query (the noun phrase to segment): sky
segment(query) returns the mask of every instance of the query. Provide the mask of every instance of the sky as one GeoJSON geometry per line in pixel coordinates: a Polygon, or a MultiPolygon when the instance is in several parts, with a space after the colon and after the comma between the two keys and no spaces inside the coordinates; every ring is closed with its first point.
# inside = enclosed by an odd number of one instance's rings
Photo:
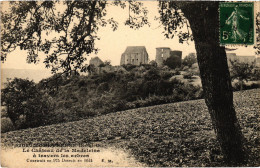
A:
{"type": "MultiPolygon", "coordinates": [[[[183,58],[190,53],[195,51],[194,42],[180,44],[178,38],[166,39],[163,34],[163,28],[160,24],[159,21],[155,21],[154,18],[159,16],[157,4],[159,3],[155,1],[142,1],[149,11],[148,16],[151,26],[145,26],[137,30],[132,29],[124,25],[124,21],[128,18],[128,10],[113,6],[108,7],[107,10],[108,15],[105,17],[109,18],[113,17],[119,24],[117,31],[112,31],[109,25],[106,27],[101,27],[98,32],[98,36],[102,39],[96,41],[96,47],[100,49],[97,55],[93,54],[87,57],[87,62],[93,57],[98,56],[102,61],[110,60],[112,65],[119,65],[120,63],[121,54],[124,52],[127,46],[145,46],[149,56],[150,61],[155,59],[156,49],[158,47],[169,47],[173,50],[179,50],[183,51],[183,58]]],[[[43,54],[40,55],[40,61],[37,65],[33,64],[27,64],[26,61],[27,51],[22,51],[18,49],[7,55],[7,61],[3,64],[1,64],[2,68],[21,69],[44,69],[44,64],[42,63],[44,59],[45,55],[43,54]]],[[[234,47],[238,50],[232,51],[240,55],[254,55],[255,51],[252,46],[247,47],[234,47]]]]}

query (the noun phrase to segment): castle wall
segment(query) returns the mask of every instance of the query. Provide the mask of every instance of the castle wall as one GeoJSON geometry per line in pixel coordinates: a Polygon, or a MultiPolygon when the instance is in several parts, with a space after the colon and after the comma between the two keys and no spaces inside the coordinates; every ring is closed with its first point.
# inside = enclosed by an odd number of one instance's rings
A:
{"type": "Polygon", "coordinates": [[[101,60],[97,57],[93,58],[91,58],[89,64],[91,64],[97,67],[101,64],[103,64],[103,61],[101,60]]]}
{"type": "Polygon", "coordinates": [[[121,56],[121,58],[120,65],[129,64],[137,65],[139,66],[141,64],[147,64],[148,62],[148,54],[145,50],[145,49],[141,51],[140,50],[138,51],[126,52],[128,53],[124,52],[121,56]]]}
{"type": "Polygon", "coordinates": [[[170,53],[171,49],[169,48],[161,47],[163,48],[156,48],[156,58],[155,62],[156,61],[158,66],[162,66],[163,65],[163,61],[170,57],[170,53]]]}
{"type": "Polygon", "coordinates": [[[120,65],[126,64],[125,63],[125,55],[123,53],[121,56],[120,65]]]}

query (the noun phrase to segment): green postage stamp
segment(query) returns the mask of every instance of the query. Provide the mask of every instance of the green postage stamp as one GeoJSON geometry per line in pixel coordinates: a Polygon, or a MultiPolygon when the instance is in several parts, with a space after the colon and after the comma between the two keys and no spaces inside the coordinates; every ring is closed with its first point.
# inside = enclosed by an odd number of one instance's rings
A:
{"type": "Polygon", "coordinates": [[[231,44],[231,45],[235,44],[250,45],[254,44],[254,3],[252,2],[221,2],[219,7],[220,23],[220,44],[222,45],[231,44]]]}

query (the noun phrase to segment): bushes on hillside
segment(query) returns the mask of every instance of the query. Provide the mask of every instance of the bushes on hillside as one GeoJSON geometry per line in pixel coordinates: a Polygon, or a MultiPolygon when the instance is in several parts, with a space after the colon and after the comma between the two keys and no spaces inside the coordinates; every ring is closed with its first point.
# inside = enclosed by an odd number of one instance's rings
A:
{"type": "MultiPolygon", "coordinates": [[[[243,82],[242,87],[244,90],[253,89],[260,88],[260,83],[258,81],[254,81],[250,82],[250,80],[248,83],[244,83],[243,82]]],[[[232,83],[232,86],[234,91],[238,91],[241,90],[241,83],[236,81],[232,83]]]]}
{"type": "Polygon", "coordinates": [[[181,66],[181,58],[180,60],[179,56],[175,55],[172,55],[164,61],[163,64],[167,66],[172,69],[174,69],[181,66]]]}
{"type": "Polygon", "coordinates": [[[194,63],[198,63],[197,62],[196,54],[195,53],[191,53],[185,57],[182,62],[182,66],[185,67],[186,66],[190,68],[190,66],[191,68],[194,63]]]}
{"type": "Polygon", "coordinates": [[[7,115],[10,119],[13,125],[16,129],[32,127],[36,127],[45,124],[45,116],[49,111],[48,99],[49,95],[45,95],[37,89],[36,84],[32,81],[25,79],[14,78],[13,80],[7,82],[6,87],[0,91],[2,96],[1,103],[2,105],[7,107],[6,111],[7,115]]]}
{"type": "Polygon", "coordinates": [[[244,83],[246,80],[246,82],[253,78],[258,78],[257,75],[258,74],[257,70],[255,72],[254,69],[257,69],[255,64],[256,63],[252,63],[240,62],[237,60],[233,60],[235,61],[230,60],[231,67],[230,68],[230,75],[232,80],[238,80],[240,84],[240,90],[243,90],[244,83]],[[256,76],[254,75],[255,73],[256,75],[256,76]]]}
{"type": "MultiPolygon", "coordinates": [[[[181,68],[177,68],[173,70],[166,66],[162,67],[157,67],[153,65],[142,65],[138,66],[132,65],[124,65],[126,71],[118,72],[91,73],[87,76],[71,75],[73,76],[65,76],[62,74],[57,74],[36,84],[32,81],[24,79],[15,79],[8,82],[6,88],[2,89],[2,105],[8,107],[8,116],[16,128],[10,127],[10,120],[6,125],[6,131],[23,128],[33,127],[71,121],[79,120],[85,118],[133,108],[155,105],[164,103],[168,103],[203,98],[203,93],[201,87],[192,85],[172,77],[175,75],[180,75],[180,69],[185,70],[183,77],[188,81],[192,80],[193,75],[199,75],[199,69],[197,64],[194,64],[193,55],[186,59],[186,66],[181,68]]],[[[238,67],[232,69],[231,74],[234,78],[234,72],[244,68],[250,69],[250,74],[247,80],[259,80],[259,72],[258,68],[249,66],[238,67]]],[[[243,88],[247,89],[259,87],[259,83],[250,82],[243,84],[243,88]]],[[[233,82],[234,86],[234,90],[240,90],[240,83],[233,82]]]]}
{"type": "MultiPolygon", "coordinates": [[[[24,116],[23,127],[33,127],[38,126],[78,120],[85,118],[133,108],[180,101],[201,98],[201,90],[191,85],[187,85],[176,79],[174,80],[170,80],[172,76],[178,73],[179,71],[158,68],[150,65],[141,65],[144,67],[138,67],[130,65],[124,65],[128,71],[124,73],[110,72],[98,74],[91,74],[88,76],[76,76],[64,77],[61,75],[57,75],[41,81],[39,84],[31,83],[25,87],[25,91],[18,93],[24,93],[25,97],[33,96],[25,100],[26,108],[25,108],[24,104],[19,105],[23,108],[21,115],[24,116]],[[28,95],[27,94],[33,91],[33,93],[28,95]]],[[[9,90],[5,90],[8,94],[13,96],[19,94],[14,92],[9,92],[9,90]]],[[[16,112],[21,112],[17,110],[12,110],[16,112]]],[[[12,102],[10,105],[14,105],[12,102]]],[[[13,120],[18,120],[17,118],[13,120]]]]}
{"type": "Polygon", "coordinates": [[[131,102],[128,102],[126,105],[126,109],[136,108],[162,104],[176,102],[189,100],[202,98],[203,92],[202,94],[202,90],[200,87],[186,84],[187,85],[182,85],[182,87],[173,89],[171,95],[164,96],[152,95],[144,99],[139,99],[135,101],[131,102]]]}
{"type": "Polygon", "coordinates": [[[192,79],[193,73],[191,72],[187,72],[183,74],[183,78],[186,79],[192,79]]]}

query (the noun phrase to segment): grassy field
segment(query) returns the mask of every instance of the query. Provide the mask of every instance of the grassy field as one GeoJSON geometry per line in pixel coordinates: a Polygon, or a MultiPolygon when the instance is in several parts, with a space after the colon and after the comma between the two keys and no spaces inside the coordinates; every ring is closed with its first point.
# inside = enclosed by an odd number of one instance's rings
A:
{"type": "MultiPolygon", "coordinates": [[[[18,144],[31,144],[52,145],[56,146],[70,144],[91,144],[96,143],[103,147],[113,147],[122,149],[128,151],[140,162],[148,166],[173,166],[226,166],[223,162],[221,153],[216,141],[215,135],[213,130],[207,108],[203,100],[196,100],[184,102],[174,103],[141,108],[118,112],[79,121],[29,129],[10,132],[1,135],[1,146],[8,146],[18,144]]],[[[260,127],[259,123],[260,95],[260,89],[253,89],[234,93],[234,102],[238,117],[240,121],[243,132],[247,140],[246,145],[250,153],[248,163],[240,166],[260,166],[260,127]]]]}

